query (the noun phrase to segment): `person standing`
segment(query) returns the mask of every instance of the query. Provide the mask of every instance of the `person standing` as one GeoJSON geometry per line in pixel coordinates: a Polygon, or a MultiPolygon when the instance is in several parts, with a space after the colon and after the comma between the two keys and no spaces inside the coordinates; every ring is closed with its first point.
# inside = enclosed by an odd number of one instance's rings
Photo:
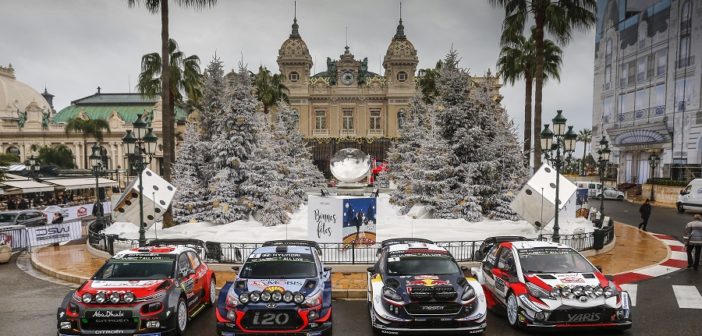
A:
{"type": "Polygon", "coordinates": [[[639,209],[640,214],[643,221],[638,225],[638,228],[644,230],[642,231],[647,231],[647,227],[648,221],[649,220],[652,208],[650,204],[650,203],[649,199],[646,199],[639,209]]]}
{"type": "Polygon", "coordinates": [[[694,220],[687,224],[683,236],[683,240],[686,246],[688,262],[687,268],[694,268],[694,270],[698,270],[700,259],[700,255],[702,248],[702,215],[698,214],[694,214],[694,220]],[[694,260],[693,257],[693,249],[694,251],[694,260]]]}

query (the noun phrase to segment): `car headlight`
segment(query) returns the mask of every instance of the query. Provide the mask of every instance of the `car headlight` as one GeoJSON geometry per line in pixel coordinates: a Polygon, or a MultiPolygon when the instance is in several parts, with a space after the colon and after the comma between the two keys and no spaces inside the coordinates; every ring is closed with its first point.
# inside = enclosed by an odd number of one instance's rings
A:
{"type": "Polygon", "coordinates": [[[572,290],[572,292],[575,297],[579,297],[583,295],[583,287],[581,286],[575,286],[572,290]]]}
{"type": "Polygon", "coordinates": [[[254,291],[249,295],[250,301],[254,303],[258,302],[261,298],[261,296],[260,292],[256,291],[254,291]]]}
{"type": "Polygon", "coordinates": [[[112,292],[109,297],[109,301],[114,304],[115,304],[119,303],[120,299],[120,297],[119,293],[116,292],[112,292]]]}
{"type": "Polygon", "coordinates": [[[93,295],[92,295],[89,293],[84,293],[81,298],[83,303],[91,303],[93,299],[93,295]]]}
{"type": "Polygon", "coordinates": [[[315,293],[306,297],[303,303],[303,305],[311,307],[320,305],[321,303],[322,291],[320,290],[315,293]]]}
{"type": "Polygon", "coordinates": [[[538,298],[551,299],[552,297],[550,292],[532,283],[528,282],[526,284],[528,290],[530,294],[531,295],[538,298]]]}
{"type": "Polygon", "coordinates": [[[461,301],[466,301],[470,300],[476,296],[475,291],[472,286],[468,285],[467,284],[464,288],[463,286],[463,293],[461,297],[461,301]]]}
{"type": "Polygon", "coordinates": [[[284,302],[289,303],[293,301],[293,296],[292,292],[288,291],[287,291],[283,294],[282,298],[284,302]]]}
{"type": "Polygon", "coordinates": [[[134,293],[129,292],[125,293],[123,298],[125,303],[130,303],[134,302],[135,298],[135,295],[133,294],[134,293]]]}
{"type": "Polygon", "coordinates": [[[616,284],[615,284],[611,281],[610,280],[608,286],[604,288],[603,293],[605,298],[609,298],[611,297],[618,296],[619,295],[619,291],[617,289],[616,284]]]}
{"type": "Polygon", "coordinates": [[[270,301],[271,299],[271,293],[269,292],[262,292],[260,296],[261,301],[266,302],[270,301]]]}
{"type": "Polygon", "coordinates": [[[95,297],[96,302],[101,304],[105,302],[106,300],[105,294],[103,293],[97,293],[95,297]]]}
{"type": "Polygon", "coordinates": [[[294,302],[298,304],[302,304],[301,303],[306,300],[305,299],[304,295],[302,293],[296,292],[293,297],[294,302]]]}
{"type": "Polygon", "coordinates": [[[383,297],[389,300],[397,302],[403,302],[403,300],[401,296],[393,289],[389,287],[383,287],[383,297]]]}
{"type": "Polygon", "coordinates": [[[271,295],[271,299],[275,302],[280,302],[282,299],[282,293],[279,291],[274,291],[271,295]]]}
{"type": "Polygon", "coordinates": [[[226,306],[233,307],[237,306],[239,303],[239,298],[233,290],[229,290],[227,294],[226,301],[226,306]]]}
{"type": "Polygon", "coordinates": [[[239,302],[242,304],[247,304],[249,301],[249,294],[247,293],[241,293],[243,294],[239,295],[239,302]]]}

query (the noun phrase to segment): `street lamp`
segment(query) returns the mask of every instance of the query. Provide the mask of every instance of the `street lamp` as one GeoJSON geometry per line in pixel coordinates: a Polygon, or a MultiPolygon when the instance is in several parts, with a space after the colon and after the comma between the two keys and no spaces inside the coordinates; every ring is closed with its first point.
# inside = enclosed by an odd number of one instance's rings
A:
{"type": "Polygon", "coordinates": [[[567,119],[562,115],[562,110],[558,110],[556,116],[552,119],[553,127],[553,132],[546,123],[541,133],[541,147],[543,152],[547,153],[552,150],[556,150],[555,157],[550,155],[556,168],[555,207],[554,222],[552,241],[558,243],[560,239],[559,230],[559,204],[560,206],[559,193],[560,169],[564,162],[562,157],[567,153],[572,153],[575,149],[577,135],[573,130],[573,126],[567,126],[568,130],[566,132],[566,123],[567,119]]]}
{"type": "Polygon", "coordinates": [[[101,151],[101,148],[97,143],[92,146],[92,153],[89,157],[92,167],[92,172],[95,177],[95,195],[96,201],[93,207],[101,207],[94,211],[97,215],[96,221],[101,221],[103,216],[102,205],[101,200],[99,194],[99,178],[102,174],[106,167],[103,164],[105,157],[101,151]]]}
{"type": "Polygon", "coordinates": [[[142,247],[146,244],[145,233],[143,194],[143,185],[142,174],[145,168],[149,165],[155,154],[155,147],[158,139],[153,132],[153,128],[147,128],[147,124],[143,119],[140,113],[132,124],[134,130],[127,130],[125,135],[122,139],[127,155],[132,166],[132,170],[139,176],[139,212],[140,216],[139,231],[139,246],[142,247]]]}
{"type": "Polygon", "coordinates": [[[650,167],[651,167],[651,186],[650,201],[655,201],[654,196],[654,187],[655,183],[654,179],[655,175],[655,169],[658,165],[660,161],[660,157],[659,156],[655,154],[651,154],[648,159],[650,167]]]}
{"type": "MultiPolygon", "coordinates": [[[[611,151],[609,147],[609,143],[605,137],[603,136],[599,143],[598,155],[599,171],[601,185],[600,210],[600,217],[603,222],[604,220],[604,179],[606,172],[607,166],[609,162],[611,151]]],[[[604,225],[604,223],[601,224],[604,225]]]]}
{"type": "Polygon", "coordinates": [[[34,156],[35,155],[31,155],[26,164],[27,168],[29,168],[30,176],[33,179],[37,179],[37,173],[40,168],[40,165],[34,156]]]}

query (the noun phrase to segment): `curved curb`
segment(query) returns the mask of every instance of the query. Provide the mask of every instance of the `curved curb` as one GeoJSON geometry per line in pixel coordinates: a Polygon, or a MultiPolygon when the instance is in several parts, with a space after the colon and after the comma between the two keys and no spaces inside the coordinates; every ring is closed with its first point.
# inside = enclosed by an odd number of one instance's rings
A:
{"type": "Polygon", "coordinates": [[[685,249],[684,244],[672,236],[661,234],[647,233],[664,244],[668,252],[666,257],[656,264],[651,265],[634,270],[620,273],[614,275],[615,281],[619,284],[623,284],[634,283],[662,276],[683,269],[687,267],[687,257],[685,253],[685,249]]]}
{"type": "Polygon", "coordinates": [[[89,279],[64,272],[56,271],[52,269],[35,258],[35,254],[33,251],[30,255],[30,262],[33,268],[40,272],[52,277],[65,281],[77,284],[81,284],[89,279]]]}

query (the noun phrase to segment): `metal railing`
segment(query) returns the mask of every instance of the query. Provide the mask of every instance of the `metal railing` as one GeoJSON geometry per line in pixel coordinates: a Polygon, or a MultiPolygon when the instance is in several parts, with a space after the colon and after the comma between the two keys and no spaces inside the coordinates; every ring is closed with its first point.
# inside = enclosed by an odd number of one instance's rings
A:
{"type": "Polygon", "coordinates": [[[20,225],[15,226],[1,227],[0,230],[0,243],[2,243],[10,245],[13,252],[23,250],[29,247],[28,233],[25,227],[20,225]]]}
{"type": "MultiPolygon", "coordinates": [[[[319,243],[322,254],[322,262],[329,264],[371,264],[376,262],[378,249],[381,244],[361,245],[338,243],[319,243]]],[[[255,250],[263,245],[263,243],[218,242],[204,241],[206,261],[210,263],[239,264],[255,250]]],[[[116,236],[99,233],[94,225],[90,225],[88,241],[93,248],[107,252],[112,255],[123,250],[138,247],[138,239],[124,239],[116,236]]],[[[560,242],[579,251],[589,250],[596,246],[597,240],[595,235],[605,234],[604,240],[601,244],[607,245],[611,242],[614,236],[613,226],[596,232],[567,235],[561,235],[560,242]]],[[[483,241],[443,241],[436,244],[447,249],[458,262],[476,261],[476,252],[480,247],[483,241]]],[[[553,237],[547,233],[537,236],[537,240],[551,241],[553,237]]]]}

